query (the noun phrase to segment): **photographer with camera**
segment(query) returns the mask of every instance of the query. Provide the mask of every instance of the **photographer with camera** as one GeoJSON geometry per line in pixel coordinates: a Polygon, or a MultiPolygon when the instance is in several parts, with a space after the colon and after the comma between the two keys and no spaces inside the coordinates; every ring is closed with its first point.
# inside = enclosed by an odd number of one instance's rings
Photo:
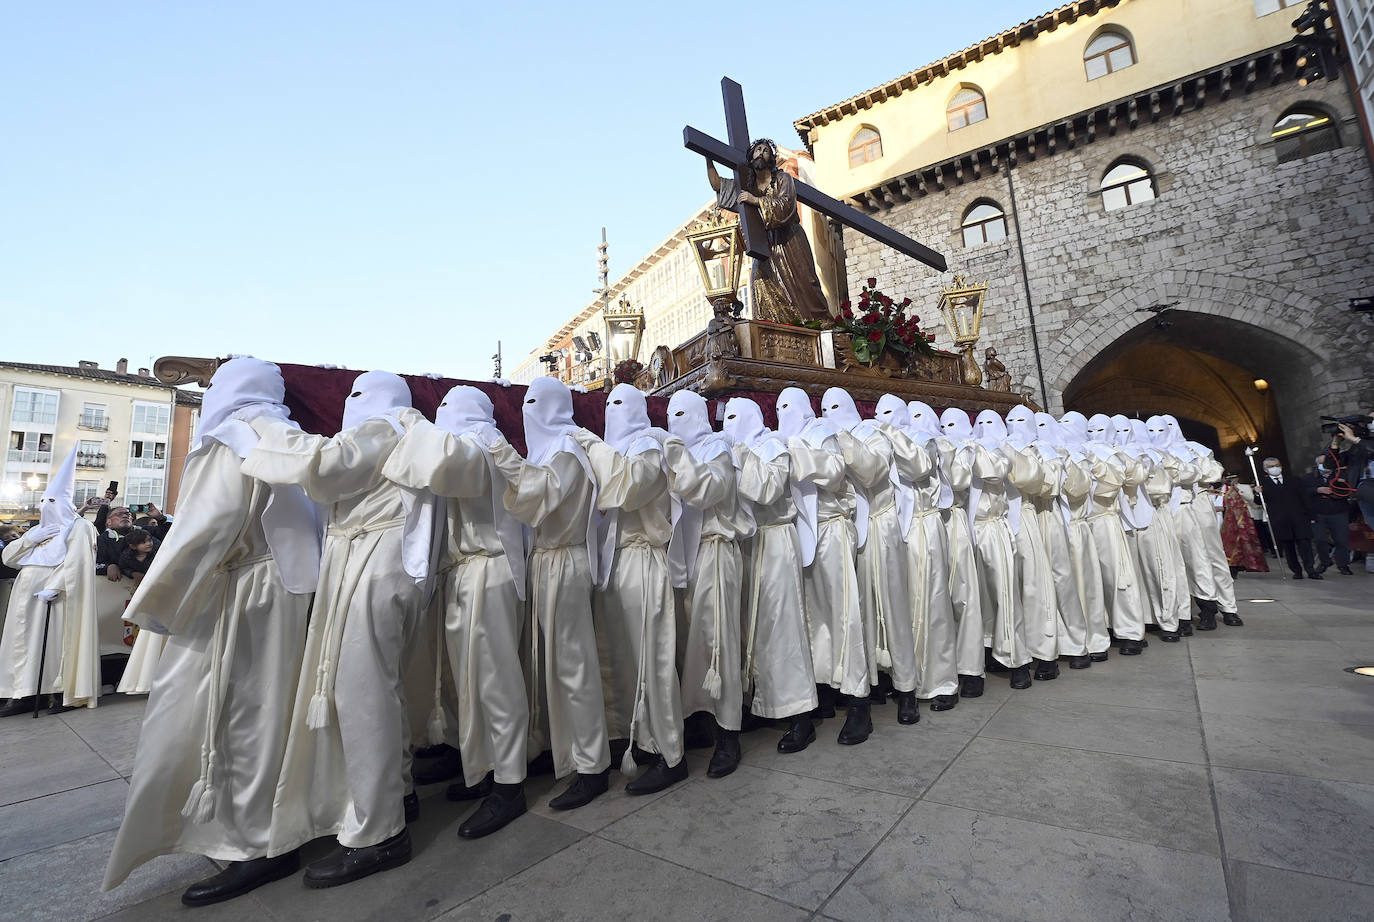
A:
{"type": "Polygon", "coordinates": [[[1320,561],[1317,573],[1322,573],[1332,565],[1333,558],[1338,571],[1345,575],[1353,575],[1350,566],[1349,530],[1351,489],[1343,477],[1344,465],[1336,451],[1329,449],[1325,454],[1316,456],[1314,470],[1303,478],[1309,508],[1312,514],[1313,536],[1316,554],[1320,561]]]}
{"type": "MultiPolygon", "coordinates": [[[[1336,435],[1333,439],[1333,443],[1338,440],[1345,448],[1343,460],[1346,473],[1344,478],[1353,489],[1353,497],[1367,526],[1374,529],[1374,410],[1363,416],[1353,416],[1336,419],[1325,417],[1335,423],[1336,435]]],[[[1374,554],[1366,554],[1365,561],[1366,572],[1374,573],[1374,554]]],[[[1328,427],[1324,425],[1323,432],[1329,432],[1328,427]]]]}

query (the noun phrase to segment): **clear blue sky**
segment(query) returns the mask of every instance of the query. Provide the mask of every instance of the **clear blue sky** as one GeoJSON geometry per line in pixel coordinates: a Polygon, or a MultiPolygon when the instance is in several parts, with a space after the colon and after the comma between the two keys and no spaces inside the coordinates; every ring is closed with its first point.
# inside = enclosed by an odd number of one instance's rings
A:
{"type": "Polygon", "coordinates": [[[743,83],[752,132],[796,146],[792,121],[1043,12],[1048,0],[987,0],[962,6],[869,0],[852,11],[835,2],[742,5],[630,3],[480,4],[437,2],[50,3],[8,5],[0,35],[0,298],[4,360],[68,364],[91,358],[107,368],[123,355],[136,367],[161,354],[249,353],[276,360],[486,378],[497,339],[503,339],[508,370],[591,296],[600,226],[608,226],[613,277],[627,269],[709,197],[700,159],[681,148],[682,125],[723,133],[718,81],[726,73],[743,83]]]}

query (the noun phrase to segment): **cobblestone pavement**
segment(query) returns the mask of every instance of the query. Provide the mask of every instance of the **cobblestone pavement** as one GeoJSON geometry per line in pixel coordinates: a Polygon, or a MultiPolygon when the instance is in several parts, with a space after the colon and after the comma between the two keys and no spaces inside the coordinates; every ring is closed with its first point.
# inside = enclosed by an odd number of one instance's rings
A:
{"type": "MultiPolygon", "coordinates": [[[[188,911],[178,901],[184,886],[216,870],[204,857],[172,856],[152,861],[112,894],[97,891],[122,808],[144,704],[141,698],[110,697],[97,710],[0,721],[0,918],[22,920],[164,919],[343,920],[671,920],[1152,919],[1169,920],[1368,919],[1374,898],[1374,680],[1342,671],[1374,660],[1374,575],[1339,576],[1333,569],[1323,582],[1291,582],[1274,574],[1242,576],[1236,586],[1246,624],[1169,645],[1154,641],[1139,659],[1119,658],[1013,693],[1003,676],[989,676],[987,695],[901,728],[893,704],[874,707],[876,734],[862,747],[837,746],[838,720],[821,725],[819,741],[801,754],[779,755],[774,729],[746,734],[743,766],[725,780],[705,778],[706,750],[690,753],[691,780],[654,797],[629,798],[617,773],[610,795],[567,815],[548,811],[551,778],[531,781],[531,813],[487,840],[461,841],[455,831],[473,805],[448,803],[441,784],[422,789],[422,817],[411,827],[417,855],[408,866],[330,891],[308,891],[297,875],[220,906],[188,911]]],[[[306,860],[325,853],[328,843],[314,843],[306,860]]]]}

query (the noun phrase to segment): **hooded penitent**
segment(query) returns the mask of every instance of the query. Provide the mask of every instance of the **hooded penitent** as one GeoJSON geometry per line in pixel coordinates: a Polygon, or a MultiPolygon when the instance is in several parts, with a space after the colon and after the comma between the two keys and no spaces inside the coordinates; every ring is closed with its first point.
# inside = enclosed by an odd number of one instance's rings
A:
{"type": "Polygon", "coordinates": [[[571,391],[558,379],[546,376],[537,378],[527,388],[522,409],[527,458],[531,464],[546,465],[551,458],[560,451],[569,452],[577,458],[593,488],[593,492],[586,534],[590,569],[595,580],[600,572],[600,551],[597,532],[595,477],[585,453],[572,436],[578,427],[573,418],[571,391]]]}
{"type": "MultiPolygon", "coordinates": [[[[940,428],[944,437],[958,445],[965,445],[975,441],[972,423],[967,413],[961,409],[953,407],[946,409],[939,417],[940,428]]],[[[981,496],[981,487],[979,477],[973,476],[968,492],[968,520],[970,539],[976,547],[975,522],[981,496]]]]}
{"type": "Polygon", "coordinates": [[[1006,416],[1005,423],[1008,435],[1006,440],[1017,449],[1024,449],[1037,439],[1039,433],[1035,420],[1035,413],[1028,407],[1024,405],[1019,405],[1009,410],[1006,416]]]}
{"type": "MultiPolygon", "coordinates": [[[[1000,415],[991,410],[984,410],[979,413],[974,422],[976,439],[991,451],[997,451],[1009,438],[1008,428],[1000,415]]],[[[1020,493],[1008,477],[1004,483],[1009,506],[1008,521],[1014,535],[1020,532],[1022,501],[1020,493]]]]}
{"type": "MultiPolygon", "coordinates": [[[[723,436],[712,429],[706,400],[694,391],[681,390],[671,396],[668,408],[668,430],[671,435],[682,440],[688,451],[697,462],[708,462],[723,454],[730,454],[729,444],[723,436]]],[[[686,585],[693,572],[699,547],[703,520],[703,511],[682,503],[674,494],[672,501],[673,538],[669,550],[670,571],[674,573],[674,584],[681,587],[686,585]]]]}
{"type": "MultiPolygon", "coordinates": [[[[461,385],[453,388],[447,393],[436,412],[435,422],[438,427],[458,436],[471,436],[486,445],[502,437],[495,424],[493,404],[488,396],[476,387],[461,385]]],[[[502,500],[505,479],[488,453],[486,458],[492,483],[491,498],[493,521],[509,566],[517,595],[522,601],[525,597],[526,569],[524,527],[506,510],[502,500]]]]}
{"type": "Polygon", "coordinates": [[[387,417],[395,420],[401,411],[412,406],[412,397],[408,386],[402,378],[392,373],[383,371],[370,371],[360,375],[354,381],[351,392],[345,401],[342,423],[342,429],[352,428],[372,417],[387,417]]]}
{"type": "MultiPolygon", "coordinates": [[[[249,357],[240,357],[229,360],[217,368],[204,394],[200,426],[193,453],[212,441],[222,443],[241,458],[247,458],[260,438],[248,423],[261,418],[275,419],[298,429],[284,405],[285,387],[278,365],[249,357]]],[[[283,583],[289,592],[303,595],[315,592],[320,567],[321,551],[318,507],[296,485],[277,485],[270,488],[270,497],[261,518],[264,533],[283,583]]]]}
{"type": "Polygon", "coordinates": [[[750,398],[736,397],[727,401],[723,423],[723,435],[734,444],[744,445],[765,461],[770,461],[787,450],[777,432],[766,427],[761,408],[750,398]]]}
{"type": "Polygon", "coordinates": [[[68,537],[78,517],[73,501],[75,468],[77,452],[75,448],[50,480],[40,501],[40,519],[38,527],[46,530],[57,529],[56,535],[31,551],[24,560],[26,566],[56,567],[66,559],[68,537]]]}
{"type": "MultiPolygon", "coordinates": [[[[811,405],[809,396],[799,388],[789,386],[779,393],[776,403],[779,436],[784,440],[795,437],[803,439],[813,447],[820,448],[827,437],[836,433],[833,425],[817,419],[811,405]]],[[[808,482],[797,486],[797,528],[800,540],[803,566],[810,566],[814,561],[818,537],[819,517],[816,485],[808,482]]]]}
{"type": "MultiPolygon", "coordinates": [[[[907,402],[907,417],[910,423],[909,432],[918,443],[927,444],[931,439],[943,438],[944,434],[940,426],[938,414],[926,403],[918,401],[907,402]]],[[[954,500],[953,491],[943,460],[936,454],[939,472],[940,488],[936,506],[941,509],[951,508],[954,500]]]]}
{"type": "MultiPolygon", "coordinates": [[[[826,390],[822,397],[822,411],[824,419],[841,429],[848,431],[862,442],[869,434],[877,429],[878,423],[874,420],[864,420],[859,413],[851,395],[841,388],[833,387],[826,390]]],[[[869,499],[861,490],[855,489],[856,511],[855,517],[857,545],[861,550],[866,545],[869,522],[869,499]]],[[[898,478],[894,469],[890,469],[890,480],[899,492],[904,489],[898,478]]],[[[911,507],[908,499],[905,506],[911,507]]]]}

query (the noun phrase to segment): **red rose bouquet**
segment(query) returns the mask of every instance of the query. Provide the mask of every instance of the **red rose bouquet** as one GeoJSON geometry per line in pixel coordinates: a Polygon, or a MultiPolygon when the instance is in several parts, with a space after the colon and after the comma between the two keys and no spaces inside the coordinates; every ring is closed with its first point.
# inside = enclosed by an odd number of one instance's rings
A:
{"type": "Polygon", "coordinates": [[[848,301],[843,302],[839,315],[835,319],[835,329],[850,335],[854,357],[859,361],[871,365],[877,362],[885,349],[892,350],[904,365],[917,355],[934,355],[933,335],[920,330],[920,317],[906,312],[912,303],[909,297],[898,303],[876,287],[876,278],[869,278],[860,294],[857,309],[848,301]]]}

